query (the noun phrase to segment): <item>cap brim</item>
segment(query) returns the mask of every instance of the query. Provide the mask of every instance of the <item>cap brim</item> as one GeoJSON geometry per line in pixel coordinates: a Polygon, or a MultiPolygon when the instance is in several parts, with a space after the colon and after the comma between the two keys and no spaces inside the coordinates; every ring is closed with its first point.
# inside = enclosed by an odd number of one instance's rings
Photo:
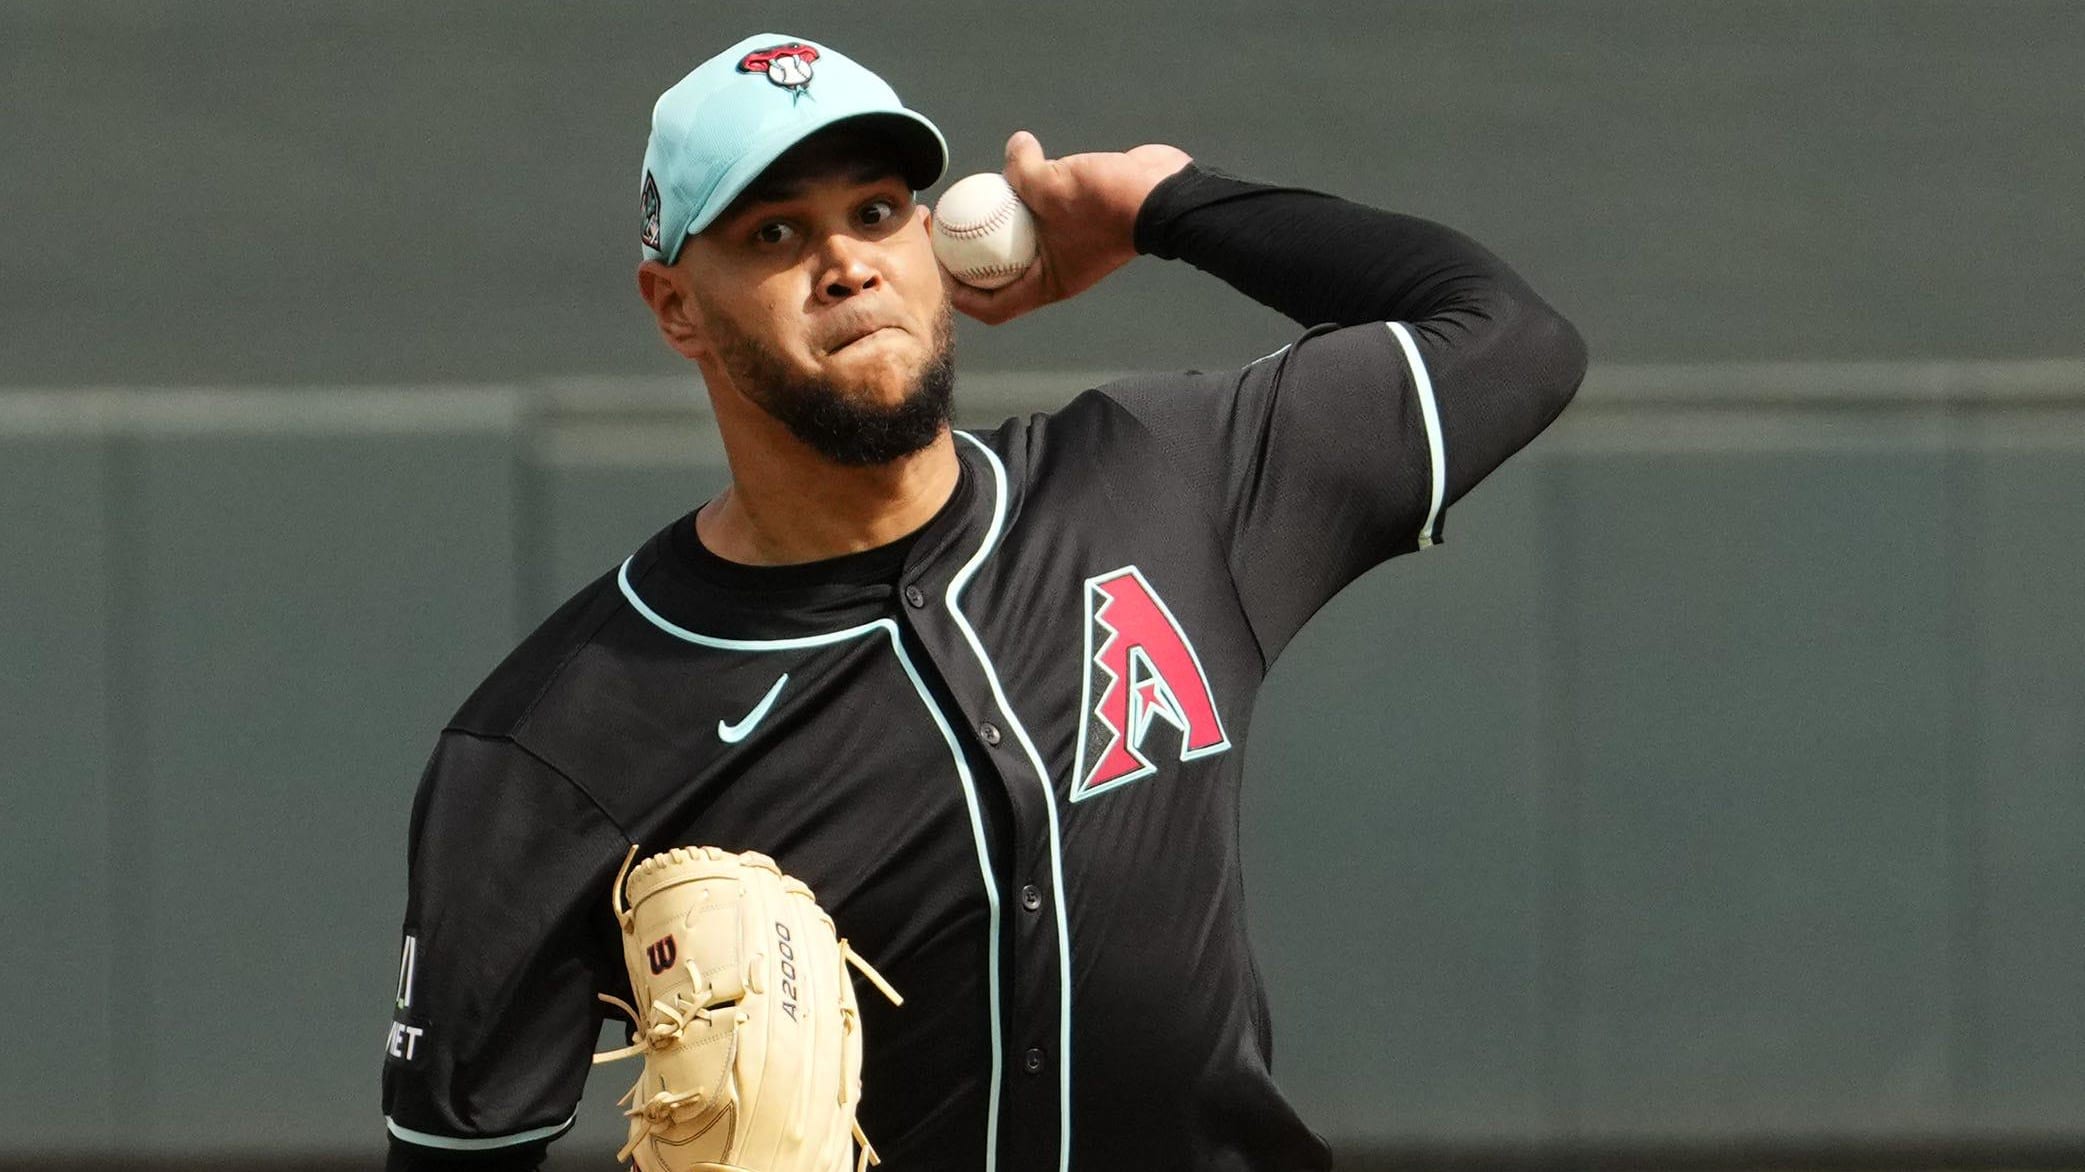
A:
{"type": "Polygon", "coordinates": [[[885,134],[897,152],[904,179],[916,191],[932,186],[945,173],[948,161],[948,147],[938,128],[921,115],[903,108],[842,115],[823,122],[791,128],[793,132],[762,143],[740,157],[689,223],[682,237],[699,234],[713,221],[778,158],[809,136],[840,125],[873,125],[885,134]]]}
{"type": "Polygon", "coordinates": [[[831,126],[846,124],[874,124],[887,133],[898,152],[908,184],[915,190],[922,190],[933,185],[945,172],[948,161],[947,145],[936,127],[920,115],[906,110],[867,113],[834,120],[831,126]]]}

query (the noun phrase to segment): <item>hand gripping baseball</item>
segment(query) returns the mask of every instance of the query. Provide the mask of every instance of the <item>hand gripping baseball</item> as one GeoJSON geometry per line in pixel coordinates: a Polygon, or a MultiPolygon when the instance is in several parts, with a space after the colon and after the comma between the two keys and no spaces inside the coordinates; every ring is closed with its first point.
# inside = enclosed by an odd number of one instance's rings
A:
{"type": "Polygon", "coordinates": [[[1034,134],[1019,130],[1007,142],[1005,178],[1036,219],[1039,258],[1017,281],[988,291],[950,282],[954,307],[986,324],[1000,324],[1035,308],[1079,294],[1134,257],[1134,223],[1145,198],[1158,183],[1191,162],[1190,155],[1170,145],[1143,145],[1126,152],[1081,153],[1048,160],[1034,134]]]}
{"type": "Polygon", "coordinates": [[[618,1159],[634,1159],[641,1172],[843,1172],[860,1142],[858,1172],[878,1160],[854,1119],[861,1092],[862,1035],[849,964],[898,1005],[899,995],[842,941],[806,887],[756,851],[737,854],[711,847],[680,848],[654,855],[631,870],[632,848],[612,893],[636,1006],[602,994],[635,1022],[631,1046],[595,1055],[596,1063],[643,1055],[645,1067],[624,1100],[631,1127],[618,1159]],[[622,903],[626,873],[629,905],[622,903]]]}

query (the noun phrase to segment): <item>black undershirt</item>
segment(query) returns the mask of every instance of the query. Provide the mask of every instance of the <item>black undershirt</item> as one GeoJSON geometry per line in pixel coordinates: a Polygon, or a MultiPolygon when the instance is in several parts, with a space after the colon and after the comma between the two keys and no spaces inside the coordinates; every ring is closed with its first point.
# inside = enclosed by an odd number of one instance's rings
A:
{"type": "Polygon", "coordinates": [[[1489,308],[1513,297],[1535,299],[1517,275],[1482,246],[1454,229],[1420,218],[1382,210],[1309,189],[1262,184],[1192,164],[1157,184],[1140,210],[1133,234],[1139,253],[1187,262],[1307,327],[1327,323],[1343,326],[1380,321],[1414,322],[1469,313],[1487,317],[1489,308]]]}
{"type": "Polygon", "coordinates": [[[901,572],[906,556],[927,525],[884,545],[811,562],[773,565],[757,565],[728,560],[714,553],[700,540],[692,511],[672,528],[665,552],[666,559],[686,576],[708,586],[736,591],[779,591],[825,585],[869,585],[894,583],[901,572]]]}

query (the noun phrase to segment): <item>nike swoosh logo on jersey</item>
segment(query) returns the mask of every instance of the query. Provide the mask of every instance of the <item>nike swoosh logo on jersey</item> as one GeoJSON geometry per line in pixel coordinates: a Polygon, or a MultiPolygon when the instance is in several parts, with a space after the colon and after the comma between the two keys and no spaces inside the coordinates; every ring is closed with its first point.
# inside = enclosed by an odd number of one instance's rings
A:
{"type": "Polygon", "coordinates": [[[789,679],[788,673],[784,673],[777,679],[763,698],[746,716],[734,724],[728,724],[720,719],[717,730],[720,739],[727,743],[737,743],[743,740],[768,714],[789,679]]]}

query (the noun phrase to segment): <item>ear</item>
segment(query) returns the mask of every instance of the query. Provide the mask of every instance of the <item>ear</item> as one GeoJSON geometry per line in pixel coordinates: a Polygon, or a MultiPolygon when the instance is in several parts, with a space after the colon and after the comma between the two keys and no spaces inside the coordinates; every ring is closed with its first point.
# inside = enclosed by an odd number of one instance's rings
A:
{"type": "Polygon", "coordinates": [[[680,273],[660,261],[648,259],[638,265],[636,279],[640,295],[654,314],[659,330],[669,346],[692,361],[707,357],[701,310],[682,285],[680,273]]]}

